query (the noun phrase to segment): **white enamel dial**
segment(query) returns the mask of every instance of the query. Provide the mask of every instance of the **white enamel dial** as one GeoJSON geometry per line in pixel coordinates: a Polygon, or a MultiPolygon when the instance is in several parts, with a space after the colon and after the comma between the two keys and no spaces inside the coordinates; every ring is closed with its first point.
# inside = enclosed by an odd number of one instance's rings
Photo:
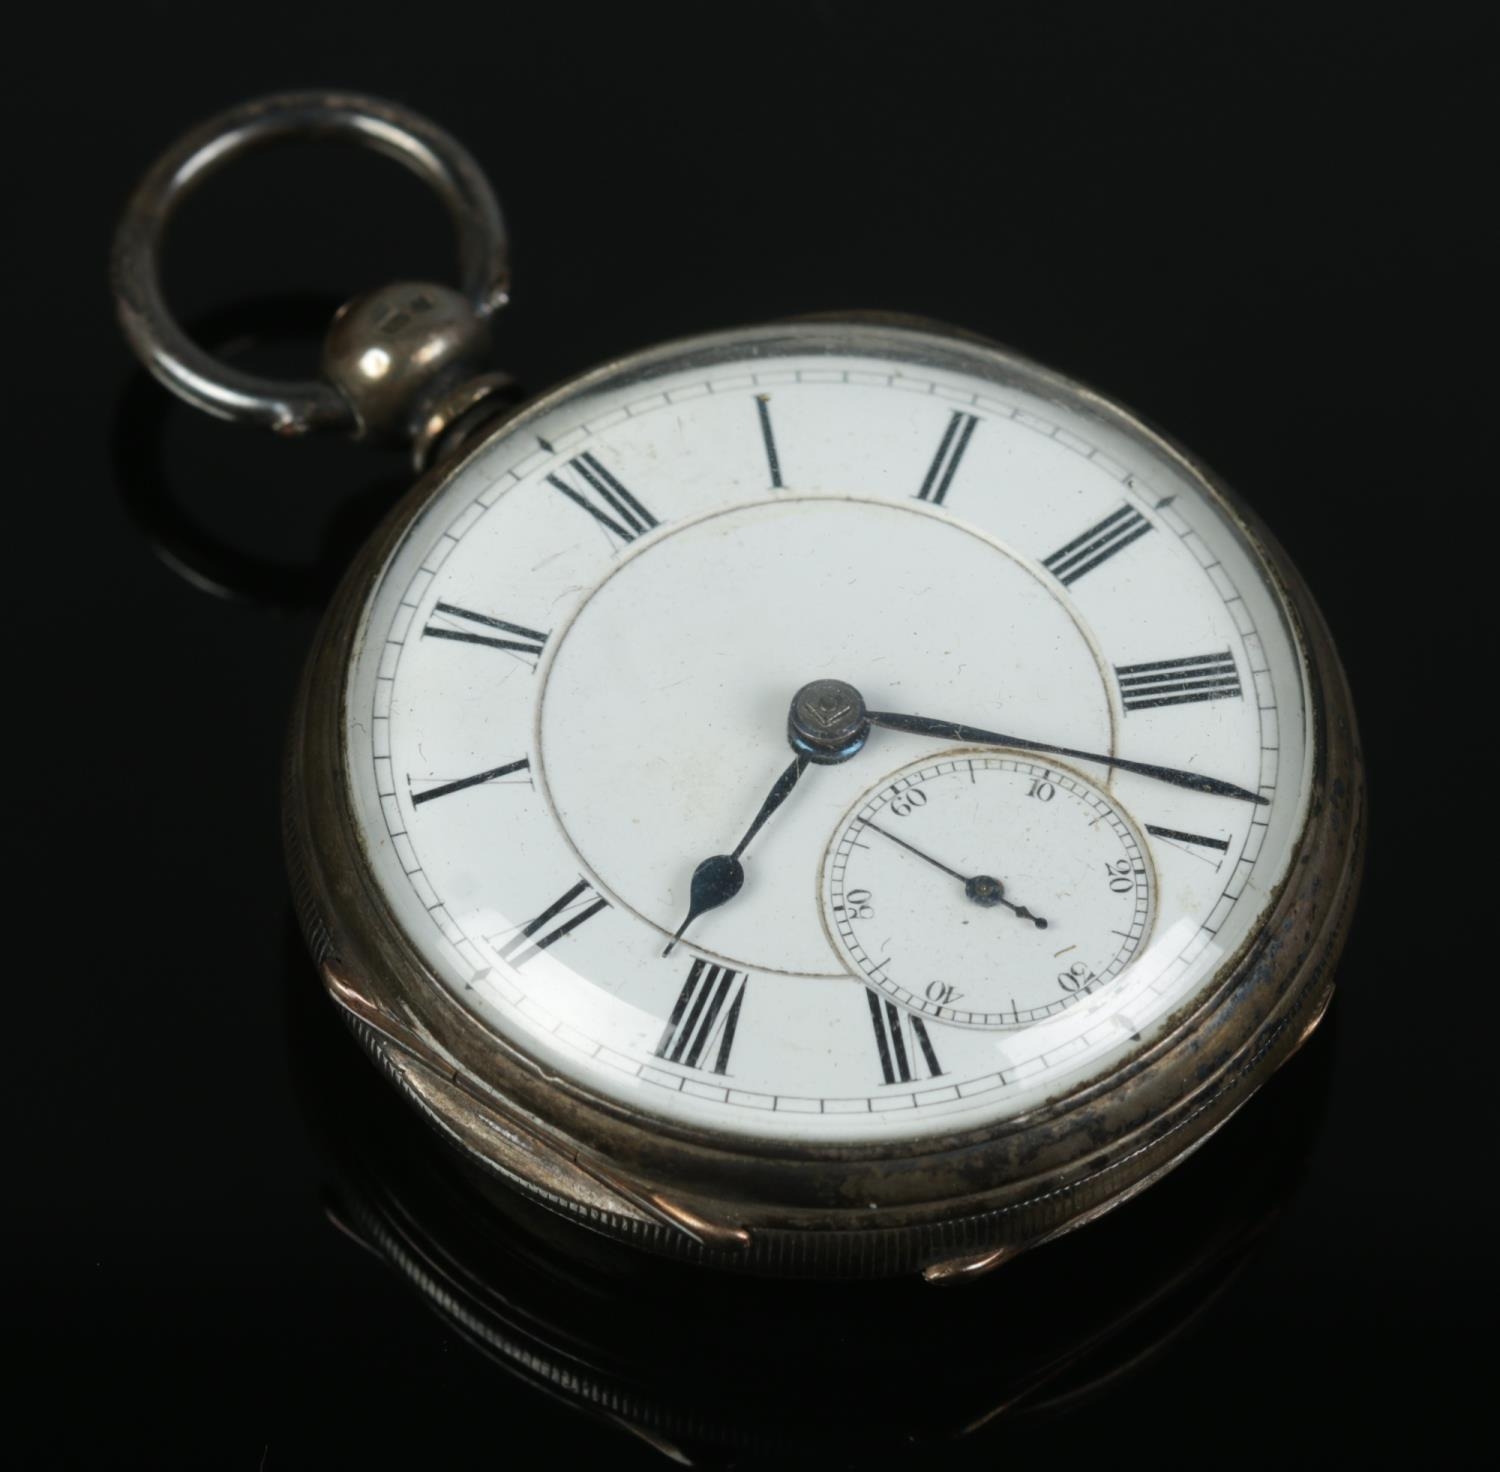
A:
{"type": "Polygon", "coordinates": [[[943,1022],[984,1027],[1022,1027],[1056,1014],[1111,982],[1134,959],[1150,933],[1153,887],[1145,843],[1119,806],[1076,770],[1018,753],[977,749],[938,754],[890,775],[860,801],[836,833],[823,865],[825,920],[830,937],[849,969],[907,1008],[943,1022]]]}
{"type": "MultiPolygon", "coordinates": [[[[1303,662],[1278,593],[1249,541],[1189,467],[1129,420],[1005,357],[931,334],[827,323],[749,331],[657,350],[549,395],[472,455],[431,497],[390,558],[366,607],[351,667],[345,718],[352,804],[384,902],[445,987],[494,1032],[573,1089],[677,1129],[791,1141],[908,1139],[1000,1121],[1105,1074],[1213,987],[1218,969],[1252,934],[1302,829],[1310,758],[1303,662]],[[881,894],[903,859],[913,888],[882,984],[828,920],[825,855],[898,772],[946,803],[956,865],[982,862],[969,840],[990,827],[1007,835],[990,860],[1008,898],[1049,920],[1042,931],[1002,906],[976,907],[961,944],[928,920],[959,906],[908,852],[858,853],[843,882],[881,894]],[[743,887],[687,923],[698,866],[734,851],[791,760],[786,712],[800,686],[825,677],[857,686],[871,709],[964,724],[1055,749],[1049,754],[877,726],[848,761],[810,765],[741,852],[743,887]],[[1057,792],[1035,828],[1022,822],[1036,770],[1057,792]],[[977,1016],[934,1010],[924,990],[951,981],[977,1016]],[[1117,909],[1102,867],[1125,860],[1133,888],[1117,909]],[[972,794],[943,769],[959,746],[977,765],[972,794]],[[1021,951],[1038,965],[1006,991],[1001,961],[1021,951]],[[1068,990],[1056,978],[1081,960],[1095,979],[1068,990]]],[[[882,940],[860,922],[855,934],[868,955],[882,940]]]]}

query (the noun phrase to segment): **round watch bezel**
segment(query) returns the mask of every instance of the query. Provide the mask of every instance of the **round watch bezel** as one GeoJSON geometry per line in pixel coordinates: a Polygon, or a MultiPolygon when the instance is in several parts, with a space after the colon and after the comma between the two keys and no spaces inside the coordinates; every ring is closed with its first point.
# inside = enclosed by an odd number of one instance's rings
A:
{"type": "Polygon", "coordinates": [[[972,334],[912,319],[849,314],[716,332],[663,343],[603,364],[550,389],[493,427],[468,454],[433,470],[410,491],[350,566],[311,651],[293,719],[286,766],[285,825],[298,912],[326,982],[373,1053],[429,1118],[470,1155],[528,1193],[603,1230],[679,1256],[774,1272],[865,1273],[978,1262],[1069,1228],[1132,1195],[1202,1142],[1300,1043],[1325,1008],[1360,868],[1363,803],[1357,736],[1346,682],[1322,619],[1294,566],[1261,524],[1205,467],[1120,405],[1069,378],[972,334]],[[856,351],[951,366],[957,354],[984,377],[1057,399],[1151,445],[1218,508],[1266,574],[1304,669],[1311,791],[1285,876],[1255,933],[1159,1032],[1110,1072],[1014,1117],[902,1142],[831,1143],[733,1139],[629,1109],[559,1077],[462,1007],[422,959],[378,889],[354,814],[344,730],[350,675],[364,612],[393,554],[427,504],[485,447],[566,400],[650,374],[664,360],[702,362],[793,347],[800,353],[856,351]]]}

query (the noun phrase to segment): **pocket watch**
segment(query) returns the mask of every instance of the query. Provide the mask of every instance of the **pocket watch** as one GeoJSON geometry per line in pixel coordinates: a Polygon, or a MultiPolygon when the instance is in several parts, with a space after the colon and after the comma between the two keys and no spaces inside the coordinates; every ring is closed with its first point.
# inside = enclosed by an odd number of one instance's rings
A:
{"type": "Polygon", "coordinates": [[[485,371],[489,320],[508,296],[505,229],[485,177],[454,139],[402,107],[358,95],[302,94],[265,98],[211,120],[177,142],[130,200],[114,249],[114,285],[125,334],[159,379],[202,409],[290,434],[330,429],[411,445],[422,478],[357,557],[325,615],[293,714],[285,774],[285,842],[299,918],[328,992],[389,1079],[465,1156],[532,1200],[608,1236],[698,1265],[778,1275],[970,1277],[1125,1202],[1207,1140],[1306,1038],[1328,1004],[1361,864],[1363,790],[1350,696],[1326,628],[1300,577],[1270,535],[1206,468],[1112,400],[974,333],[907,317],[852,312],[702,333],[606,362],[518,406],[503,375],[485,371]],[[160,295],[156,242],[178,198],[215,167],[260,144],[319,136],[345,138],[396,157],[437,189],[459,229],[461,287],[398,283],[343,307],[328,334],[321,381],[280,385],[225,369],[175,326],[160,295]]]}

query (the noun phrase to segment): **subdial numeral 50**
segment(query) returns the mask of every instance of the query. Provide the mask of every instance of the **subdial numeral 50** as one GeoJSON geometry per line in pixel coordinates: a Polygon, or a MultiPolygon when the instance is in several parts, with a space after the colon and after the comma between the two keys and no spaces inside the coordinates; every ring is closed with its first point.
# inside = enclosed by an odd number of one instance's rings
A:
{"type": "Polygon", "coordinates": [[[1098,977],[1083,961],[1072,964],[1067,970],[1059,973],[1057,979],[1060,986],[1064,991],[1071,993],[1083,992],[1088,990],[1097,983],[1098,977]]]}

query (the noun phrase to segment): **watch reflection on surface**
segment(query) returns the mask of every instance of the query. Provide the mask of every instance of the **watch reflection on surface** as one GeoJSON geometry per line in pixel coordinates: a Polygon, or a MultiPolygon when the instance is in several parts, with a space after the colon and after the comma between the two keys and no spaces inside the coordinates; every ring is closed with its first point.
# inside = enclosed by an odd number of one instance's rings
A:
{"type": "Polygon", "coordinates": [[[1250,1258],[1294,1194],[1322,1111],[1331,1056],[1326,1027],[1283,1073],[1223,1128],[1217,1147],[1195,1155],[1151,1191],[1081,1231],[1036,1249],[983,1278],[945,1289],[911,1279],[857,1283],[773,1282],[683,1268],[612,1243],[493,1184],[457,1158],[380,1077],[328,1006],[293,934],[288,936],[286,988],[294,1085],[326,1172],[326,1209],[331,1222],[396,1271],[458,1335],[512,1377],[634,1435],[681,1465],[718,1466],[826,1454],[849,1466],[947,1445],[979,1446],[1003,1424],[1107,1397],[1212,1306],[1250,1258]]]}
{"type": "MultiPolygon", "coordinates": [[[[281,612],[322,608],[361,544],[412,481],[410,467],[399,457],[371,454],[361,468],[336,441],[334,459],[321,458],[299,442],[296,467],[280,460],[288,446],[269,437],[248,437],[228,450],[209,437],[199,467],[231,465],[227,487],[220,473],[173,479],[177,437],[222,435],[221,423],[190,411],[141,368],[134,371],[116,401],[110,432],[110,469],[121,505],[160,561],[198,592],[281,612]],[[304,561],[288,561],[283,550],[288,541],[312,546],[304,561]],[[275,545],[278,551],[259,551],[256,543],[275,545]]],[[[277,372],[315,353],[340,302],[319,295],[289,295],[245,301],[186,323],[188,335],[221,359],[247,369],[277,372]]]]}

